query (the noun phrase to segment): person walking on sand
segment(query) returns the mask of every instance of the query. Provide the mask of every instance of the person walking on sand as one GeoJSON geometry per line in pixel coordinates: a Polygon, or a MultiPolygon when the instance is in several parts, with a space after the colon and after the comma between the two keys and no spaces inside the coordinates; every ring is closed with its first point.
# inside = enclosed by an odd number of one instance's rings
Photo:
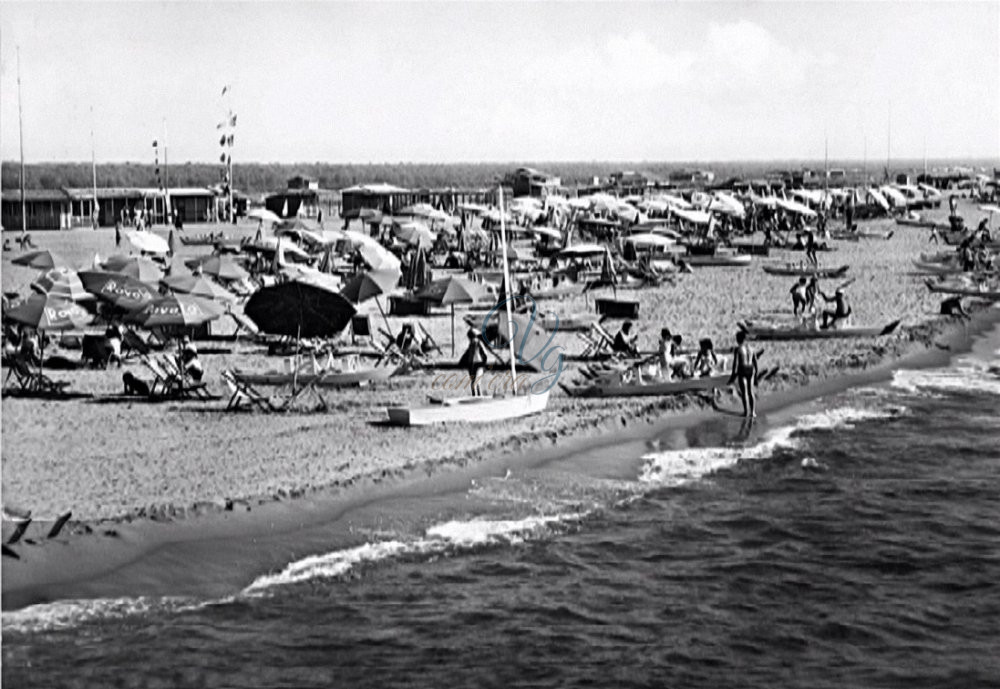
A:
{"type": "Polygon", "coordinates": [[[732,372],[727,384],[731,385],[736,382],[743,407],[743,413],[745,418],[756,418],[754,387],[757,375],[758,365],[757,357],[746,340],[746,331],[740,330],[736,335],[737,346],[734,352],[733,359],[732,372]]]}
{"type": "Polygon", "coordinates": [[[479,380],[485,369],[487,355],[481,339],[474,328],[470,328],[467,333],[469,343],[459,362],[461,366],[467,371],[470,381],[471,395],[476,396],[481,395],[479,380]]]}
{"type": "Polygon", "coordinates": [[[806,240],[805,253],[808,263],[814,267],[818,265],[818,260],[816,254],[817,247],[815,237],[813,231],[809,228],[804,231],[806,240]]]}
{"type": "Polygon", "coordinates": [[[793,307],[793,315],[797,317],[801,314],[806,314],[806,307],[808,299],[807,294],[807,281],[805,277],[800,277],[798,281],[792,288],[790,292],[792,297],[793,307]]]}

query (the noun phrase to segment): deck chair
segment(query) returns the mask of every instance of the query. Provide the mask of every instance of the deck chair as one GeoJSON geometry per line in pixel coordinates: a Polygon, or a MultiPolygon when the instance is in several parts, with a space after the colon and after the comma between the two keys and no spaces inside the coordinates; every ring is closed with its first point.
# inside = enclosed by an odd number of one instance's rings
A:
{"type": "Polygon", "coordinates": [[[351,343],[356,345],[359,338],[366,341],[367,344],[370,344],[377,349],[383,349],[375,339],[375,332],[377,332],[372,323],[372,319],[370,315],[354,315],[351,320],[351,343]]]}
{"type": "Polygon", "coordinates": [[[383,339],[382,346],[382,353],[377,360],[375,365],[378,366],[384,363],[400,363],[403,367],[411,369],[422,367],[426,363],[423,352],[420,348],[412,348],[406,351],[401,348],[393,335],[384,329],[380,328],[379,331],[383,339]]]}
{"type": "Polygon", "coordinates": [[[590,358],[609,355],[611,353],[614,342],[614,338],[608,333],[600,323],[593,323],[590,328],[585,334],[585,340],[589,340],[592,344],[592,350],[589,354],[590,358]]]}
{"type": "Polygon", "coordinates": [[[435,351],[438,353],[443,355],[443,351],[424,326],[424,325],[418,322],[417,327],[424,338],[421,345],[421,350],[425,355],[435,351]]]}
{"type": "Polygon", "coordinates": [[[246,407],[256,407],[265,412],[271,412],[279,410],[271,401],[271,400],[241,379],[236,372],[227,369],[222,372],[221,376],[231,394],[226,410],[237,410],[246,407]]]}
{"type": "Polygon", "coordinates": [[[211,399],[206,383],[202,382],[197,382],[185,375],[177,363],[172,357],[164,355],[160,357],[159,362],[162,369],[172,378],[173,396],[184,398],[193,397],[197,397],[203,399],[211,399]]]}
{"type": "Polygon", "coordinates": [[[36,393],[46,395],[66,395],[66,388],[70,387],[70,382],[53,380],[40,371],[34,371],[22,357],[16,356],[10,359],[10,369],[5,380],[5,388],[8,381],[13,378],[21,392],[36,393]]]}
{"type": "Polygon", "coordinates": [[[142,339],[140,335],[130,328],[124,328],[122,334],[122,355],[123,359],[146,356],[150,355],[151,349],[148,343],[142,339]]]}
{"type": "Polygon", "coordinates": [[[237,329],[234,335],[234,339],[239,338],[243,333],[247,333],[247,338],[258,341],[264,339],[264,337],[255,323],[244,314],[229,310],[229,314],[233,319],[237,327],[237,329]]]}

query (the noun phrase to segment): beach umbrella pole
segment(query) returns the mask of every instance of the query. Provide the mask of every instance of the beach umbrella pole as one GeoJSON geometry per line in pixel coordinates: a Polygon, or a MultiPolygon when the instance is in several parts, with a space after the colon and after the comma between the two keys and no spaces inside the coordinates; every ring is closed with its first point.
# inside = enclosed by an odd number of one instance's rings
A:
{"type": "Polygon", "coordinates": [[[454,304],[451,304],[451,353],[453,357],[455,353],[455,309],[454,304]]]}
{"type": "Polygon", "coordinates": [[[394,336],[394,333],[381,304],[378,298],[376,296],[375,301],[376,303],[385,323],[390,334],[394,336]]]}

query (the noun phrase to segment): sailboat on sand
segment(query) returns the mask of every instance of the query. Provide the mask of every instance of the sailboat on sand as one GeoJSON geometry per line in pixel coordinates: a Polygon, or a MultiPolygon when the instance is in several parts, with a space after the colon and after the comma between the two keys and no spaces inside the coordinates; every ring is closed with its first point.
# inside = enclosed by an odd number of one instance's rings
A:
{"type": "MultiPolygon", "coordinates": [[[[505,300],[507,332],[510,356],[512,394],[502,397],[468,396],[449,398],[430,398],[430,404],[422,407],[388,407],[389,425],[412,426],[460,422],[481,423],[523,417],[544,411],[548,404],[549,390],[538,393],[528,390],[523,394],[516,394],[517,382],[514,324],[510,300],[505,300]]],[[[501,187],[499,195],[502,252],[505,284],[511,285],[507,252],[506,231],[503,209],[503,193],[501,187]]]]}

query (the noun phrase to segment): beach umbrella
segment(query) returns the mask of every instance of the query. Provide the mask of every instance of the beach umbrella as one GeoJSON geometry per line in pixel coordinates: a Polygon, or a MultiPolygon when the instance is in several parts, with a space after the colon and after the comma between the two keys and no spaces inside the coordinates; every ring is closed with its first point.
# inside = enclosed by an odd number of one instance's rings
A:
{"type": "Polygon", "coordinates": [[[200,325],[218,318],[225,313],[224,308],[210,300],[200,297],[183,294],[173,294],[173,295],[157,297],[138,310],[127,315],[124,320],[146,328],[165,327],[183,328],[200,325]]]}
{"type": "Polygon", "coordinates": [[[231,255],[222,255],[212,254],[198,257],[185,261],[185,266],[192,270],[199,270],[202,274],[211,276],[221,280],[236,281],[247,279],[251,276],[231,255]]]}
{"type": "Polygon", "coordinates": [[[397,257],[373,240],[359,245],[357,249],[361,256],[372,270],[401,270],[401,262],[397,257]]]}
{"type": "Polygon", "coordinates": [[[392,233],[395,237],[408,244],[429,246],[433,245],[434,239],[434,234],[426,225],[420,222],[412,221],[406,222],[394,223],[392,227],[392,233]]]}
{"type": "Polygon", "coordinates": [[[454,304],[459,303],[472,303],[482,300],[487,294],[485,288],[480,284],[460,276],[450,276],[441,280],[433,281],[416,293],[417,298],[439,304],[451,306],[451,318],[452,354],[455,354],[455,311],[454,304]]]}
{"type": "Polygon", "coordinates": [[[707,212],[698,210],[689,210],[680,208],[676,208],[671,212],[679,218],[688,222],[695,224],[708,224],[711,217],[711,214],[707,212]]]}
{"type": "Polygon", "coordinates": [[[602,254],[606,251],[606,247],[596,244],[576,244],[563,249],[558,253],[562,256],[578,257],[583,256],[594,256],[602,254]]]}
{"type": "Polygon", "coordinates": [[[48,294],[33,294],[19,304],[7,310],[3,317],[9,320],[40,330],[65,330],[83,327],[90,323],[91,318],[89,313],[79,305],[69,300],[48,294]]]}
{"type": "Polygon", "coordinates": [[[167,241],[168,249],[168,255],[173,256],[175,252],[175,245],[174,232],[172,228],[169,232],[167,241]]]}
{"type": "Polygon", "coordinates": [[[156,282],[162,277],[163,271],[159,264],[148,257],[142,256],[131,256],[115,255],[108,258],[101,266],[104,271],[118,273],[132,277],[143,282],[156,282]]]}
{"type": "Polygon", "coordinates": [[[392,333],[392,328],[388,321],[378,296],[391,292],[399,282],[400,274],[399,270],[388,270],[386,271],[372,271],[356,274],[346,283],[341,291],[342,295],[354,304],[360,304],[369,299],[374,299],[388,330],[392,333]]]}
{"type": "Polygon", "coordinates": [[[64,267],[70,267],[69,263],[57,254],[48,250],[38,250],[23,254],[14,258],[11,263],[41,270],[49,270],[53,268],[64,267]]]}
{"type": "Polygon", "coordinates": [[[277,223],[281,221],[281,218],[273,212],[265,208],[257,208],[250,210],[247,214],[247,218],[258,220],[262,222],[277,223]]]}
{"type": "Polygon", "coordinates": [[[406,281],[405,285],[408,290],[415,291],[421,289],[428,281],[428,274],[425,250],[419,246],[412,255],[410,263],[406,272],[406,281]]]}
{"type": "Polygon", "coordinates": [[[673,238],[659,234],[649,233],[641,233],[628,236],[624,240],[624,242],[632,244],[638,249],[665,248],[677,244],[673,238]]]}
{"type": "Polygon", "coordinates": [[[287,280],[293,280],[309,284],[332,291],[340,291],[342,285],[339,277],[310,266],[299,264],[288,264],[280,268],[279,274],[287,280]]]}
{"type": "Polygon", "coordinates": [[[144,230],[131,230],[123,232],[125,237],[135,249],[141,252],[153,254],[165,254],[169,252],[170,248],[166,240],[150,231],[144,230]]]}
{"type": "Polygon", "coordinates": [[[295,337],[333,337],[342,331],[349,323],[356,310],[347,298],[339,293],[298,281],[289,281],[260,289],[250,297],[244,308],[245,314],[265,333],[295,337]]]}
{"type": "Polygon", "coordinates": [[[147,284],[129,276],[118,273],[103,271],[81,271],[78,275],[83,287],[90,293],[102,300],[126,311],[135,311],[141,308],[159,296],[153,287],[147,284]]]}
{"type": "Polygon", "coordinates": [[[65,268],[53,268],[40,276],[29,286],[36,292],[66,299],[73,302],[94,298],[85,289],[76,271],[65,268]]]}
{"type": "Polygon", "coordinates": [[[225,301],[236,301],[236,296],[224,288],[201,275],[172,275],[162,279],[159,283],[176,293],[186,294],[225,301]]]}

